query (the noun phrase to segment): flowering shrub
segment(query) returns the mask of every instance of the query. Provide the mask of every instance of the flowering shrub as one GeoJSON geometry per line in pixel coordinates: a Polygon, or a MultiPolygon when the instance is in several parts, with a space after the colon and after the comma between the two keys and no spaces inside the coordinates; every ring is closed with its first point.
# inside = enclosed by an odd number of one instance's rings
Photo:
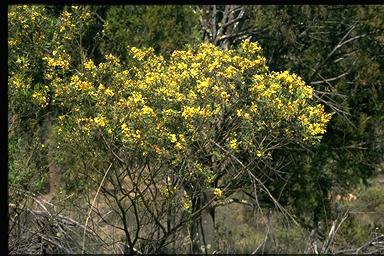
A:
{"type": "Polygon", "coordinates": [[[86,60],[85,65],[57,87],[56,100],[73,110],[60,122],[67,137],[84,139],[97,140],[102,136],[120,147],[126,157],[140,161],[144,158],[153,159],[160,159],[167,162],[169,167],[178,169],[182,163],[187,166],[179,175],[188,179],[198,179],[209,184],[216,178],[219,171],[214,169],[205,161],[206,157],[214,153],[220,158],[225,158],[229,152],[235,156],[249,155],[249,159],[260,158],[271,158],[272,150],[290,143],[315,143],[320,139],[331,116],[324,112],[323,106],[312,102],[312,89],[303,82],[297,75],[286,72],[268,72],[265,58],[260,55],[261,49],[257,43],[245,40],[238,50],[221,50],[210,44],[202,44],[194,50],[175,51],[169,60],[154,54],[151,48],[142,50],[130,47],[131,65],[127,66],[122,65],[118,57],[110,55],[105,56],[105,62],[95,65],[92,60],[86,60]],[[216,142],[222,149],[215,147],[216,142]]]}
{"type": "MultiPolygon", "coordinates": [[[[78,65],[81,61],[83,53],[79,47],[82,41],[77,41],[91,22],[89,7],[83,6],[63,7],[63,11],[56,15],[53,10],[58,7],[36,5],[15,5],[8,8],[8,83],[9,117],[13,120],[12,131],[8,133],[10,145],[16,143],[18,147],[11,147],[16,150],[11,152],[12,158],[10,162],[10,172],[15,172],[19,176],[25,176],[24,170],[31,169],[29,175],[34,176],[42,184],[41,170],[46,168],[47,149],[53,146],[57,134],[51,134],[50,130],[43,127],[46,122],[56,115],[65,114],[68,109],[63,102],[57,102],[55,98],[62,93],[62,84],[78,65]],[[30,152],[31,159],[24,159],[17,156],[23,151],[30,152]],[[26,167],[18,167],[23,163],[26,167]],[[49,144],[49,147],[42,147],[49,144]]],[[[31,180],[27,179],[16,185],[30,184],[31,180]]]]}
{"type": "Polygon", "coordinates": [[[154,54],[153,49],[128,48],[128,63],[121,63],[119,56],[106,55],[104,62],[97,64],[83,56],[80,60],[74,61],[79,56],[73,55],[72,43],[90,21],[90,12],[85,8],[75,6],[63,11],[54,25],[44,16],[45,8],[40,6],[21,6],[9,12],[11,34],[9,38],[10,54],[10,89],[11,101],[24,97],[39,110],[54,106],[62,112],[57,122],[55,131],[60,131],[56,139],[70,148],[96,141],[100,141],[102,137],[117,147],[121,155],[140,162],[144,159],[160,160],[176,170],[178,175],[187,181],[198,181],[202,184],[211,184],[228,169],[213,167],[215,161],[222,163],[230,154],[254,165],[271,159],[273,150],[291,143],[317,143],[326,130],[326,125],[330,119],[330,114],[325,113],[323,106],[312,102],[312,88],[306,85],[298,75],[287,72],[269,72],[259,44],[245,39],[238,50],[222,50],[210,44],[201,44],[194,49],[174,51],[169,59],[154,54]],[[23,54],[23,42],[33,37],[38,44],[32,54],[23,54]],[[50,33],[40,33],[40,27],[50,33]],[[55,39],[53,43],[48,43],[48,38],[55,39]],[[43,78],[37,78],[39,72],[43,74],[43,78]]]}
{"type": "MultiPolygon", "coordinates": [[[[197,199],[209,188],[216,200],[223,200],[232,192],[253,183],[255,178],[247,176],[244,166],[255,176],[267,170],[273,170],[273,151],[291,144],[317,143],[326,130],[331,115],[324,112],[324,108],[312,100],[312,89],[304,83],[298,75],[287,72],[270,72],[258,43],[244,40],[238,49],[222,50],[210,44],[203,43],[191,49],[174,51],[169,58],[154,54],[153,48],[141,49],[131,47],[127,48],[128,56],[122,61],[118,55],[106,54],[102,63],[87,57],[86,52],[82,47],[81,39],[85,29],[91,22],[91,15],[86,7],[67,7],[57,16],[47,17],[47,10],[42,6],[14,6],[9,11],[9,92],[10,111],[13,116],[22,116],[24,123],[32,124],[29,131],[23,131],[28,137],[33,130],[35,142],[40,147],[17,144],[20,135],[13,133],[10,140],[15,146],[12,155],[39,147],[42,155],[53,151],[56,161],[65,171],[66,182],[80,191],[83,186],[98,184],[103,176],[105,164],[110,167],[121,193],[125,193],[119,179],[126,176],[133,192],[143,191],[140,197],[129,198],[131,204],[139,206],[139,199],[145,202],[142,211],[148,213],[149,207],[146,203],[154,201],[149,189],[159,190],[161,195],[156,201],[162,200],[171,206],[195,213],[201,208],[197,199]],[[43,123],[53,123],[44,131],[43,123]],[[39,141],[42,136],[46,142],[39,141]]],[[[11,162],[12,170],[24,165],[11,162]]],[[[43,167],[36,166],[37,176],[43,167]]],[[[157,226],[161,222],[147,221],[157,226]]],[[[48,166],[44,160],[40,166],[48,166]]],[[[151,218],[163,217],[151,214],[151,218]]]]}

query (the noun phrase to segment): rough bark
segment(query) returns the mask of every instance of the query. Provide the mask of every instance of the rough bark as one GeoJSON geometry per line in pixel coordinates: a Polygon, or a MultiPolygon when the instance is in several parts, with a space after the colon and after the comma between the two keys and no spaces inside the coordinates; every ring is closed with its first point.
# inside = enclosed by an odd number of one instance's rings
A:
{"type": "Polygon", "coordinates": [[[203,33],[202,38],[204,42],[211,43],[223,49],[228,49],[230,44],[234,41],[250,33],[250,31],[244,29],[243,26],[244,21],[247,17],[246,18],[244,7],[240,5],[204,5],[198,7],[202,13],[200,21],[203,33]]]}
{"type": "Polygon", "coordinates": [[[50,202],[56,194],[57,193],[59,176],[58,171],[53,155],[54,154],[52,145],[51,144],[50,139],[52,131],[52,115],[48,115],[44,120],[40,136],[41,140],[41,141],[45,146],[46,144],[47,152],[48,171],[49,177],[49,192],[40,198],[46,201],[50,202]]]}
{"type": "Polygon", "coordinates": [[[191,249],[191,253],[194,254],[201,254],[202,252],[200,248],[201,248],[202,243],[201,232],[199,232],[202,223],[201,208],[201,202],[200,197],[199,195],[195,195],[192,199],[192,215],[195,215],[191,223],[190,229],[191,249]]]}

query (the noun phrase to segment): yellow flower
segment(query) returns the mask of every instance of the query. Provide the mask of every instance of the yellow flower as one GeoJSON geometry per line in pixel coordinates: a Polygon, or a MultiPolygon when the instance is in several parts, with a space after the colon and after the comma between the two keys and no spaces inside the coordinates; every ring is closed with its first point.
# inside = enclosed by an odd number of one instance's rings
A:
{"type": "Polygon", "coordinates": [[[96,117],[93,119],[93,120],[95,124],[101,127],[104,127],[106,125],[106,121],[104,117],[100,116],[96,117]]]}
{"type": "Polygon", "coordinates": [[[178,69],[183,70],[187,69],[187,65],[184,63],[178,63],[177,65],[178,69]]]}
{"type": "Polygon", "coordinates": [[[111,97],[114,95],[114,92],[109,88],[105,90],[105,94],[106,94],[111,97]]]}
{"type": "Polygon", "coordinates": [[[88,90],[93,88],[91,87],[93,87],[91,82],[83,81],[79,80],[78,76],[76,75],[75,75],[71,78],[71,82],[73,83],[77,90],[88,90]]]}
{"type": "Polygon", "coordinates": [[[174,147],[176,147],[174,148],[180,150],[184,149],[184,146],[179,142],[177,142],[174,147]]]}
{"type": "Polygon", "coordinates": [[[200,112],[200,107],[191,107],[187,106],[183,108],[182,116],[186,119],[190,117],[193,117],[195,114],[200,112]]]}
{"type": "Polygon", "coordinates": [[[221,91],[221,96],[225,101],[229,101],[228,100],[230,97],[228,93],[224,91],[222,93],[221,91]]]}
{"type": "Polygon", "coordinates": [[[148,106],[144,106],[141,111],[141,114],[144,115],[155,116],[155,113],[152,108],[148,106]]]}
{"type": "Polygon", "coordinates": [[[190,90],[189,94],[188,95],[189,100],[191,101],[195,101],[197,98],[197,96],[194,91],[190,90]]]}
{"type": "Polygon", "coordinates": [[[140,92],[133,92],[132,96],[130,96],[132,99],[134,103],[143,102],[144,102],[144,100],[140,92]]]}
{"type": "Polygon", "coordinates": [[[220,198],[221,197],[223,193],[221,189],[219,188],[215,188],[214,191],[214,195],[218,198],[220,198]]]}
{"type": "Polygon", "coordinates": [[[184,201],[183,204],[183,208],[187,210],[191,207],[191,203],[188,201],[184,201]]]}
{"type": "Polygon", "coordinates": [[[171,142],[175,143],[177,141],[176,134],[170,134],[169,137],[171,141],[171,142]]]}
{"type": "Polygon", "coordinates": [[[94,68],[95,66],[93,61],[91,60],[89,60],[84,63],[85,68],[89,70],[94,68]]]}
{"type": "Polygon", "coordinates": [[[140,139],[141,137],[141,131],[140,130],[136,130],[136,131],[133,135],[132,133],[132,137],[136,139],[140,139]]]}
{"type": "Polygon", "coordinates": [[[98,89],[100,91],[105,90],[105,86],[104,85],[100,83],[98,89]]]}
{"type": "Polygon", "coordinates": [[[18,43],[17,40],[8,40],[8,45],[10,46],[14,46],[18,43]]]}
{"type": "Polygon", "coordinates": [[[210,81],[208,80],[206,80],[202,82],[200,81],[198,81],[197,87],[197,91],[200,93],[205,94],[208,88],[209,84],[210,81]]]}
{"type": "Polygon", "coordinates": [[[308,86],[306,86],[302,89],[304,90],[304,95],[308,98],[312,99],[313,95],[313,91],[312,87],[308,86]]]}
{"type": "Polygon", "coordinates": [[[236,150],[237,148],[237,139],[235,138],[231,140],[229,144],[229,147],[232,149],[236,150]]]}

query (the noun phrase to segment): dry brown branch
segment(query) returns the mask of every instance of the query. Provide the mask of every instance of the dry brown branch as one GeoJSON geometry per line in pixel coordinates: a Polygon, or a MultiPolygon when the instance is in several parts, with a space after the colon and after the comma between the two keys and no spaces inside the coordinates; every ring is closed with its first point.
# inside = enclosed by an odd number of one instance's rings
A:
{"type": "MultiPolygon", "coordinates": [[[[10,220],[11,224],[16,226],[9,234],[9,254],[42,253],[79,253],[80,251],[79,239],[78,235],[80,231],[84,229],[84,226],[71,218],[51,212],[46,208],[42,208],[41,210],[37,210],[15,203],[9,203],[10,215],[10,220]]],[[[87,234],[90,237],[96,237],[96,236],[93,230],[89,230],[87,234]]]]}
{"type": "Polygon", "coordinates": [[[112,163],[111,163],[104,176],[99,186],[94,198],[91,206],[89,210],[87,218],[85,224],[84,232],[83,233],[83,237],[82,252],[84,255],[85,249],[85,236],[87,229],[89,219],[91,215],[92,210],[96,201],[98,195],[106,177],[112,165],[112,163]]]}

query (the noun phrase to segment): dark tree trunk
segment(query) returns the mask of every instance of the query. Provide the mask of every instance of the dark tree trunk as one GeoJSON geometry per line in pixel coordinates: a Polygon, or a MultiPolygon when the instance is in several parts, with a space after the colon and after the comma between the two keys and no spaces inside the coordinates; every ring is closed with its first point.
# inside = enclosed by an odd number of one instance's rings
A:
{"type": "Polygon", "coordinates": [[[57,167],[54,160],[53,153],[53,146],[50,140],[52,131],[52,126],[53,118],[52,114],[47,114],[47,115],[43,121],[40,134],[40,141],[46,146],[47,150],[48,174],[49,172],[49,193],[45,195],[45,198],[49,201],[55,196],[57,191],[58,185],[59,174],[58,173],[57,167]]]}
{"type": "Polygon", "coordinates": [[[192,215],[196,214],[191,223],[190,229],[191,249],[191,253],[194,254],[200,254],[202,253],[201,249],[202,241],[200,229],[202,223],[202,218],[200,208],[201,210],[201,204],[200,195],[195,195],[192,199],[192,215]]]}

